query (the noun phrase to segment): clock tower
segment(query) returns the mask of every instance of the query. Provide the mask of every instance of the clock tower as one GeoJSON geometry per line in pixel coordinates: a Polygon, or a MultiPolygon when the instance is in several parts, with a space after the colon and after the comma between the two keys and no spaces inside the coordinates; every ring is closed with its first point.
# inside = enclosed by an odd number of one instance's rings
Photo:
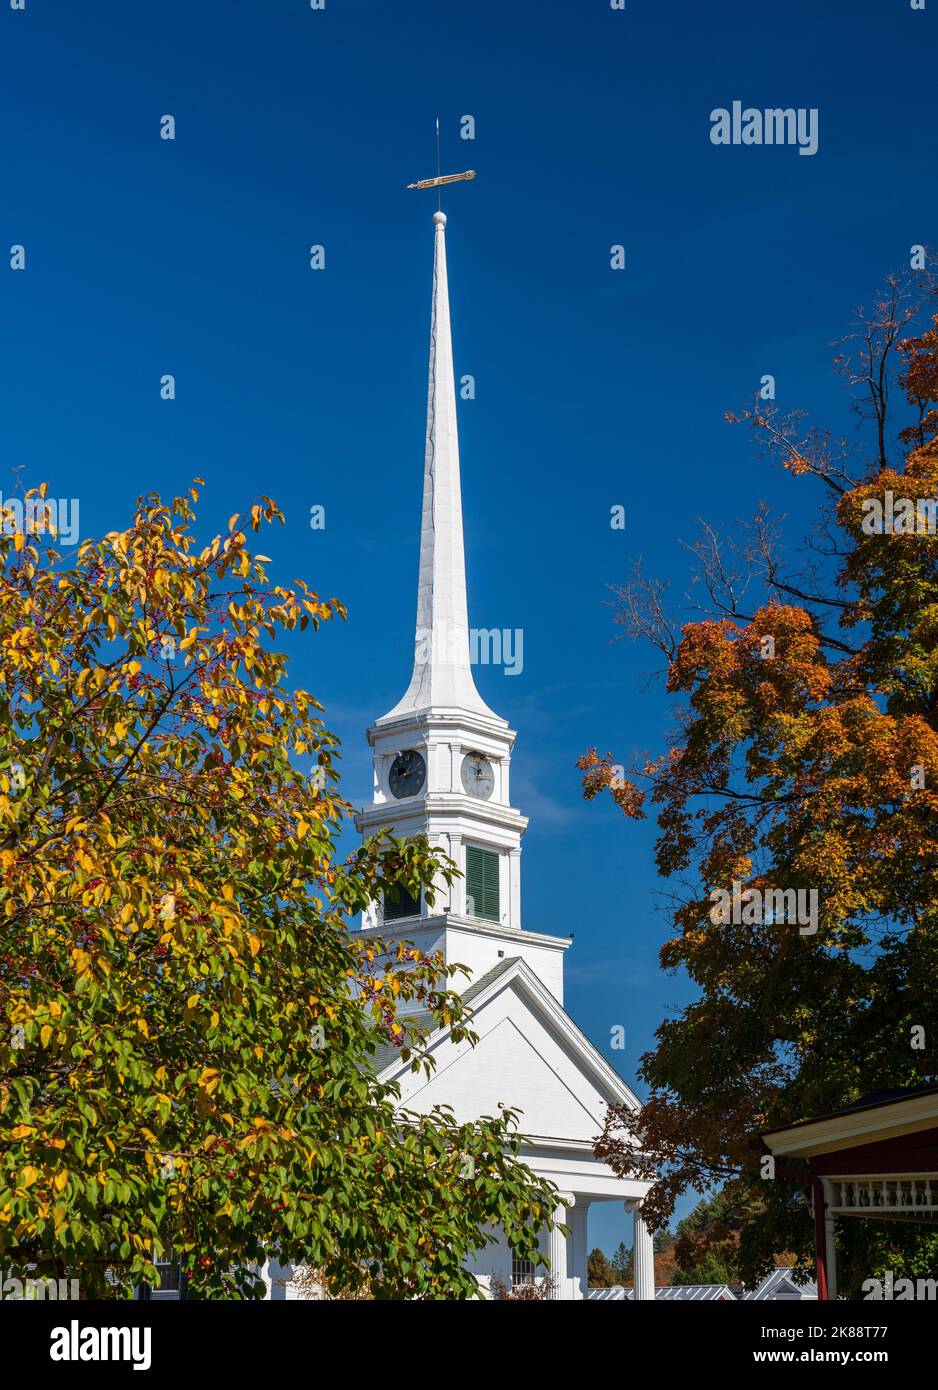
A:
{"type": "Polygon", "coordinates": [[[453,988],[464,988],[506,958],[522,956],[558,1001],[562,1002],[562,957],[570,941],[522,929],[520,859],[526,819],[510,802],[510,761],[516,733],[482,701],[473,681],[466,587],[455,388],[445,246],[446,215],[434,213],[434,259],[422,519],[413,674],[403,699],[366,731],[373,753],[373,801],[355,817],[359,832],[369,836],[385,828],[402,839],[421,834],[455,861],[461,876],[451,886],[439,882],[433,905],[402,895],[373,905],[363,917],[362,929],[391,942],[407,940],[426,952],[441,950],[447,962],[466,965],[471,977],[454,980],[453,988]]]}

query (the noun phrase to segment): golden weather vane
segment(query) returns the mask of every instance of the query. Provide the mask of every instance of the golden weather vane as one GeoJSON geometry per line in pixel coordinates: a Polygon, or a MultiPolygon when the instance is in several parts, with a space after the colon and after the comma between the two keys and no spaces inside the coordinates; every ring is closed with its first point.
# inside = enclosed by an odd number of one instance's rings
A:
{"type": "Polygon", "coordinates": [[[443,176],[439,176],[407,185],[407,189],[423,189],[444,186],[459,181],[473,180],[477,176],[475,170],[468,170],[461,173],[443,176]]]}
{"type": "Polygon", "coordinates": [[[461,173],[440,176],[439,133],[439,121],[437,117],[436,124],[437,172],[436,178],[426,179],[407,185],[407,189],[420,189],[437,188],[457,182],[471,180],[476,178],[476,170],[468,170],[461,173]]]}

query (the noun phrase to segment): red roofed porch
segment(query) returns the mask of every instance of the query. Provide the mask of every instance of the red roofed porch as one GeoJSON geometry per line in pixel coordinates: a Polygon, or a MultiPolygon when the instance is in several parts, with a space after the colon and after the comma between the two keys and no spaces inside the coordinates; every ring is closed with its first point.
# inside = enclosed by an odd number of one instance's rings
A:
{"type": "Polygon", "coordinates": [[[836,1227],[838,1220],[859,1218],[938,1225],[938,1085],[909,1090],[872,1092],[844,1110],[760,1133],[762,1151],[777,1159],[804,1159],[808,1172],[776,1165],[777,1175],[811,1183],[814,1209],[818,1296],[821,1300],[837,1298],[836,1227]]]}

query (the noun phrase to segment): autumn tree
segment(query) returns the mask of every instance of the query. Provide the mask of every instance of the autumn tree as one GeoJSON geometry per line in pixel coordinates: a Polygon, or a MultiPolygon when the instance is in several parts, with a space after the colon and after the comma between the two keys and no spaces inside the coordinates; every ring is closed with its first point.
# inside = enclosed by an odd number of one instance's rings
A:
{"type": "Polygon", "coordinates": [[[589,1288],[604,1288],[613,1287],[617,1282],[617,1272],[607,1257],[601,1249],[596,1247],[589,1254],[587,1264],[587,1280],[589,1288]]]}
{"type": "MultiPolygon", "coordinates": [[[[737,1270],[751,1283],[764,1273],[779,1249],[796,1251],[807,1274],[812,1266],[811,1220],[790,1205],[797,1192],[789,1180],[761,1181],[751,1144],[755,1131],[838,1109],[875,1088],[903,1088],[936,1080],[938,915],[938,324],[920,320],[936,295],[928,276],[890,276],[870,313],[861,311],[835,358],[861,420],[858,445],[759,402],[736,418],[752,427],[767,456],[820,496],[820,519],[794,557],[784,549],[780,525],[763,505],[741,540],[708,524],[692,548],[697,598],[675,619],[665,583],[641,574],[616,590],[616,618],[624,633],[651,643],[665,659],[667,690],[676,698],[679,735],[663,755],[627,761],[589,751],[581,760],[586,798],[607,792],[631,819],[653,810],[658,820],[657,868],[673,884],[674,930],[660,952],[664,969],[685,971],[699,992],[694,1002],[661,1025],[641,1071],[651,1093],[640,1120],[646,1174],[656,1180],[647,1208],[656,1221],[666,1221],[680,1192],[726,1182],[723,1214],[740,1229],[737,1270]],[[788,911],[800,890],[817,915],[788,911]],[[897,384],[904,398],[903,419],[893,418],[897,384]]],[[[934,1240],[919,1228],[844,1222],[841,1258],[842,1288],[848,1293],[887,1262],[894,1271],[934,1259],[934,1240]]],[[[634,1163],[628,1115],[613,1110],[598,1152],[624,1171],[634,1163]]]]}
{"type": "Polygon", "coordinates": [[[632,1249],[623,1242],[620,1242],[612,1257],[611,1262],[615,1283],[623,1285],[632,1282],[634,1255],[632,1249]]]}
{"type": "Polygon", "coordinates": [[[676,1265],[671,1277],[672,1285],[731,1283],[735,1280],[736,1254],[742,1222],[738,1218],[734,1203],[720,1190],[711,1195],[702,1198],[691,1212],[677,1223],[673,1246],[676,1265]]]}
{"type": "MultiPolygon", "coordinates": [[[[423,1035],[400,1018],[400,1004],[414,1000],[465,1038],[465,1020],[439,959],[403,947],[388,961],[348,920],[384,893],[432,891],[433,876],[452,873],[423,843],[376,837],[339,863],[335,841],[350,809],[338,793],[337,744],[310,692],[290,689],[279,638],[344,616],[340,602],[321,599],[304,584],[272,585],[238,518],[206,546],[194,539],[196,490],[165,505],[153,495],[139,501],[130,527],[58,555],[44,490],[4,504],[0,542],[0,1264],[8,1273],[78,1277],[83,1297],[122,1296],[156,1276],[154,1258],[171,1251],[182,1260],[194,1297],[259,1296],[258,1266],[268,1257],[309,1263],[327,1288],[379,1297],[468,1298],[477,1288],[463,1264],[500,1224],[521,1256],[537,1261],[537,1230],[549,1222],[553,1194],[521,1165],[511,1112],[460,1125],[445,1110],[422,1116],[399,1112],[397,1091],[375,1079],[374,1050],[390,1041],[420,1067],[423,1035]]],[[[266,498],[249,513],[253,530],[281,516],[266,498]]]]}

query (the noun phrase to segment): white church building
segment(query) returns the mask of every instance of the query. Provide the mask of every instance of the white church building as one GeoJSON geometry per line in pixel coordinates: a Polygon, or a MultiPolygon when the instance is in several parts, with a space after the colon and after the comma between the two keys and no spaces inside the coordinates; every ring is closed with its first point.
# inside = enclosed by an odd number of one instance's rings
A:
{"type": "MultiPolygon", "coordinates": [[[[427,422],[414,669],[404,698],[366,730],[373,751],[374,799],[355,819],[359,832],[370,835],[385,827],[401,838],[422,834],[454,860],[462,875],[450,886],[440,882],[433,905],[407,897],[373,906],[360,929],[391,944],[404,940],[469,969],[452,982],[470,1008],[478,1044],[454,1043],[446,1027],[432,1033],[426,1046],[436,1065],[431,1077],[413,1072],[393,1046],[379,1055],[380,1078],[400,1084],[402,1106],[419,1113],[445,1102],[461,1123],[496,1112],[500,1103],[521,1111],[522,1159],[558,1188],[556,1216],[569,1230],[542,1236],[550,1264],[553,1297],[569,1301],[587,1297],[587,1216],[593,1203],[618,1203],[632,1217],[636,1298],[654,1298],[652,1239],[639,1211],[648,1183],[618,1177],[592,1153],[609,1101],[639,1109],[638,1099],[564,1009],[564,956],[572,942],[528,928],[522,922],[521,844],[528,820],[511,802],[510,769],[515,733],[479,696],[471,671],[455,390],[445,247],[446,216],[436,212],[427,422]]],[[[484,1290],[493,1275],[508,1286],[532,1278],[501,1238],[480,1251],[473,1268],[484,1290]]],[[[290,1281],[272,1281],[271,1297],[295,1297],[290,1281]]]]}

